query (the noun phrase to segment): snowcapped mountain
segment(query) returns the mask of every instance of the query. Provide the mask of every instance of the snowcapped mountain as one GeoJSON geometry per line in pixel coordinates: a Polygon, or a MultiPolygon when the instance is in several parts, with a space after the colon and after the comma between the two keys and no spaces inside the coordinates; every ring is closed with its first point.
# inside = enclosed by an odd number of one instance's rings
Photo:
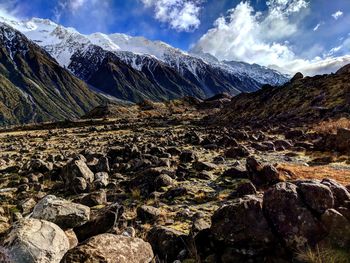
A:
{"type": "MultiPolygon", "coordinates": [[[[161,89],[167,89],[168,82],[173,82],[180,79],[186,83],[185,87],[181,87],[181,91],[164,92],[164,95],[155,99],[167,99],[187,95],[194,95],[201,98],[212,96],[217,93],[226,92],[233,94],[258,90],[263,84],[280,85],[287,81],[288,77],[273,70],[256,65],[251,65],[240,62],[222,62],[207,54],[189,54],[160,41],[151,41],[143,37],[133,37],[123,34],[109,34],[96,33],[89,35],[81,34],[73,28],[66,28],[49,20],[35,18],[25,21],[12,20],[0,17],[0,20],[19,30],[34,42],[42,47],[64,67],[70,70],[79,77],[91,84],[90,79],[92,75],[96,73],[107,57],[120,66],[122,61],[127,64],[161,89]],[[159,68],[166,69],[167,73],[171,71],[176,75],[166,80],[161,76],[155,74],[154,70],[159,68]],[[79,65],[78,61],[82,61],[84,56],[89,56],[90,62],[96,69],[95,73],[87,69],[88,65],[79,65]],[[187,92],[194,88],[193,92],[187,92]],[[92,55],[92,51],[97,52],[92,55]]],[[[119,98],[133,100],[136,98],[124,95],[119,98]]],[[[154,98],[153,96],[144,96],[148,98],[154,98]]],[[[93,83],[99,87],[100,83],[93,83]]]]}
{"type": "Polygon", "coordinates": [[[5,124],[13,124],[61,120],[69,118],[77,118],[106,101],[103,97],[92,91],[83,81],[76,77],[67,70],[63,69],[50,55],[40,47],[29,40],[21,33],[6,24],[0,22],[0,125],[5,124]]]}

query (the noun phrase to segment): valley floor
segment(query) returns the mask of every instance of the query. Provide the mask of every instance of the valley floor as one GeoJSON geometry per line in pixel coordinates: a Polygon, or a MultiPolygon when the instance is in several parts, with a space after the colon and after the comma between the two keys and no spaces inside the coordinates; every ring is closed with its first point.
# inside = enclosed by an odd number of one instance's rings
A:
{"type": "MultiPolygon", "coordinates": [[[[246,194],[262,194],[273,182],[328,178],[337,180],[345,186],[350,184],[350,156],[343,154],[320,152],[306,130],[298,132],[283,132],[278,128],[255,130],[249,128],[235,129],[219,127],[212,127],[181,119],[172,122],[160,118],[155,120],[129,122],[114,120],[97,121],[77,127],[20,131],[9,131],[0,133],[0,196],[2,211],[0,226],[0,232],[5,234],[17,217],[28,215],[38,200],[49,194],[89,205],[92,215],[97,215],[109,205],[116,203],[124,208],[123,218],[116,232],[120,234],[127,230],[130,226],[136,231],[136,235],[145,239],[153,226],[164,226],[175,231],[178,235],[189,235],[193,230],[194,218],[200,218],[203,225],[210,225],[214,212],[227,202],[245,194],[243,186],[253,181],[254,186],[246,194]],[[72,189],[62,177],[62,169],[72,157],[85,160],[87,165],[95,174],[102,172],[106,177],[85,190],[72,189]],[[250,169],[247,158],[254,159],[258,166],[268,166],[270,172],[266,178],[254,180],[249,173],[250,169]],[[90,204],[84,199],[93,190],[95,194],[102,192],[100,199],[92,196],[90,204]],[[102,156],[108,156],[109,164],[101,164],[102,156]]],[[[187,253],[188,258],[199,257],[187,253]]],[[[78,235],[79,240],[84,238],[78,235]]],[[[94,226],[100,228],[104,226],[94,226]]]]}

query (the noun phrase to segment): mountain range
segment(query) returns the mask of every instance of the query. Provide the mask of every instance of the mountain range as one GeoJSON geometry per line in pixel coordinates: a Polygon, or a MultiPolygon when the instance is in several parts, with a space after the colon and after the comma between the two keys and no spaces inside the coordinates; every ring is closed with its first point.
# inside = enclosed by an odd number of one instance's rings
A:
{"type": "Polygon", "coordinates": [[[21,75],[28,73],[27,80],[15,82],[11,79],[13,94],[17,94],[16,102],[20,101],[20,108],[30,108],[26,116],[19,112],[24,110],[13,110],[13,105],[9,101],[3,102],[5,110],[0,123],[15,123],[52,120],[79,116],[108,98],[119,99],[134,102],[139,102],[145,99],[160,101],[190,96],[203,99],[225,92],[234,95],[244,92],[250,92],[258,90],[265,84],[276,86],[286,83],[289,77],[278,72],[255,64],[251,65],[243,62],[221,61],[210,55],[198,51],[187,53],[160,41],[151,41],[141,37],[133,37],[123,34],[113,34],[109,35],[98,33],[87,35],[82,34],[72,28],[66,28],[49,20],[34,18],[30,20],[22,21],[0,17],[2,31],[11,32],[16,38],[3,36],[2,45],[8,53],[4,58],[11,58],[13,52],[29,65],[26,52],[18,53],[19,42],[24,43],[28,48],[45,57],[45,61],[40,66],[53,72],[42,71],[33,73],[27,70],[19,70],[18,65],[10,65],[17,62],[9,60],[2,61],[3,75],[10,75],[12,79],[15,73],[21,75]],[[32,81],[39,85],[45,86],[44,90],[48,92],[49,99],[45,103],[46,107],[38,103],[37,94],[32,94],[32,81]],[[67,96],[57,98],[57,89],[67,89],[87,95],[83,98],[79,96],[70,96],[77,100],[66,102],[67,96]],[[58,77],[53,74],[65,74],[65,82],[58,81],[62,76],[58,77]],[[51,83],[38,83],[37,79],[45,79],[51,83]],[[59,104],[64,101],[64,107],[59,104]],[[46,109],[51,106],[54,110],[46,109]],[[41,78],[35,74],[42,74],[41,78]]]}

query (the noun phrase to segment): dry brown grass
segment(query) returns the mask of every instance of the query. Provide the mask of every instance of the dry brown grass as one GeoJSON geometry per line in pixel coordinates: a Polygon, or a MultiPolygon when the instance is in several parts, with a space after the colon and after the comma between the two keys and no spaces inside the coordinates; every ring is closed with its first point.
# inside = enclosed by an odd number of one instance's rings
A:
{"type": "Polygon", "coordinates": [[[346,118],[341,118],[337,120],[325,121],[321,122],[313,127],[313,128],[316,132],[330,134],[328,133],[332,133],[335,134],[339,128],[345,128],[350,129],[350,119],[346,118]]]}
{"type": "Polygon", "coordinates": [[[291,164],[279,164],[278,168],[288,172],[293,175],[292,178],[295,179],[317,179],[321,180],[325,178],[328,178],[333,179],[343,184],[344,185],[349,185],[350,183],[350,170],[347,170],[337,169],[327,166],[314,166],[310,167],[306,166],[291,164]]]}
{"type": "Polygon", "coordinates": [[[349,251],[342,250],[329,247],[325,247],[321,248],[317,247],[315,249],[311,249],[309,248],[304,251],[299,252],[297,256],[297,257],[301,262],[310,263],[349,263],[350,261],[350,256],[349,251]]]}

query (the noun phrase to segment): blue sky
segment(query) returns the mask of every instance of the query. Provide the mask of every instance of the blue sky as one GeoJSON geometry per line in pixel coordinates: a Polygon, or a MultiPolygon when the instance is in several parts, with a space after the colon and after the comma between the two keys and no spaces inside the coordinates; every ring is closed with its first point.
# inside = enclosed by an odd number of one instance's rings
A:
{"type": "Polygon", "coordinates": [[[184,50],[192,48],[210,53],[222,60],[240,60],[284,69],[291,67],[296,69],[306,67],[327,67],[348,58],[350,54],[350,0],[252,0],[248,1],[236,0],[49,0],[0,0],[0,8],[18,17],[25,18],[37,17],[50,19],[66,26],[70,26],[85,34],[98,31],[106,33],[124,33],[136,36],[142,36],[154,40],[161,40],[184,50]]]}

